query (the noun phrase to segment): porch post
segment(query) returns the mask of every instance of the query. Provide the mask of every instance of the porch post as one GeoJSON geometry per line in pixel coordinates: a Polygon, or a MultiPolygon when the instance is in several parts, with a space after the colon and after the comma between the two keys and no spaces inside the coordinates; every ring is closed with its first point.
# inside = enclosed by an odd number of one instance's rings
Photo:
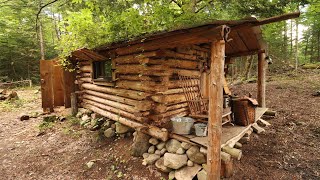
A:
{"type": "Polygon", "coordinates": [[[212,42],[211,47],[211,54],[210,73],[209,96],[209,110],[208,133],[208,146],[207,163],[208,167],[207,178],[209,180],[216,180],[220,179],[220,175],[221,161],[220,157],[221,145],[221,140],[222,126],[221,122],[222,118],[223,98],[223,84],[224,68],[225,46],[225,42],[226,41],[222,40],[212,42]]]}
{"type": "Polygon", "coordinates": [[[266,107],[265,97],[266,87],[266,73],[267,63],[265,59],[266,56],[264,52],[263,54],[262,52],[258,54],[258,73],[257,90],[257,97],[259,105],[259,107],[266,107]]]}

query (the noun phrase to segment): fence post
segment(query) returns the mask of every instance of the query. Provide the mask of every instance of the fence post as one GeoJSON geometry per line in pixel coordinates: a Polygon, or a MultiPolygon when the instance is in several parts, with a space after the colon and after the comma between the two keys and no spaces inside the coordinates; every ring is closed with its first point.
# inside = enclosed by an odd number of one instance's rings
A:
{"type": "Polygon", "coordinates": [[[77,96],[77,94],[75,93],[71,93],[71,112],[72,116],[75,116],[78,112],[77,96]]]}

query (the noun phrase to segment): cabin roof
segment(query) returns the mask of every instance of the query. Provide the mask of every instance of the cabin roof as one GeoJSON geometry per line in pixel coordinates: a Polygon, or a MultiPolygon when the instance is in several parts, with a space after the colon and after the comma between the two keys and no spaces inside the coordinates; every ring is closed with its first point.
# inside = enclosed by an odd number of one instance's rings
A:
{"type": "MultiPolygon", "coordinates": [[[[108,44],[98,47],[92,50],[97,53],[91,53],[91,60],[96,58],[94,57],[99,54],[109,58],[112,55],[121,55],[132,54],[140,51],[150,51],[165,48],[170,48],[175,47],[179,44],[182,45],[207,43],[215,39],[223,38],[226,42],[225,53],[227,57],[234,57],[255,54],[261,51],[266,51],[266,44],[263,39],[260,25],[262,25],[298,17],[301,12],[295,12],[260,20],[253,17],[241,20],[218,20],[200,25],[167,31],[163,31],[150,34],[145,34],[130,40],[121,41],[108,44]]],[[[84,52],[80,49],[72,53],[77,55],[78,58],[82,54],[80,53],[89,54],[88,51],[84,52]]],[[[97,60],[101,58],[99,55],[97,60]]]]}

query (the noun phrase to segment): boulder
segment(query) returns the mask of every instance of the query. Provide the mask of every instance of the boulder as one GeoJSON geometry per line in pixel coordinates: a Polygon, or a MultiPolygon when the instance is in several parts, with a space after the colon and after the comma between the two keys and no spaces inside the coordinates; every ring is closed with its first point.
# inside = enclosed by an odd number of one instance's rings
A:
{"type": "Polygon", "coordinates": [[[142,153],[144,154],[142,155],[145,160],[150,154],[146,153],[142,153]]]}
{"type": "Polygon", "coordinates": [[[189,159],[195,163],[199,164],[203,164],[206,163],[206,159],[205,155],[201,153],[199,147],[195,146],[193,146],[189,148],[186,153],[189,159]]]}
{"type": "Polygon", "coordinates": [[[95,113],[92,113],[91,116],[92,119],[98,119],[103,118],[103,116],[99,114],[95,113]]]}
{"type": "Polygon", "coordinates": [[[197,178],[199,180],[207,180],[207,173],[204,169],[202,170],[199,172],[198,171],[197,178]]]}
{"type": "Polygon", "coordinates": [[[77,118],[81,118],[83,114],[83,113],[79,111],[76,115],[77,118]]]}
{"type": "Polygon", "coordinates": [[[123,134],[128,132],[130,129],[130,127],[124,125],[118,122],[115,123],[116,128],[116,132],[119,134],[123,134]]]}
{"type": "Polygon", "coordinates": [[[175,178],[178,180],[192,180],[197,174],[201,169],[202,167],[200,165],[196,164],[194,166],[190,167],[187,166],[180,169],[175,172],[175,178]]]}
{"type": "Polygon", "coordinates": [[[187,166],[191,167],[192,166],[195,164],[190,160],[187,161],[187,166]]]}
{"type": "Polygon", "coordinates": [[[164,166],[164,158],[162,157],[156,161],[155,165],[159,171],[163,172],[168,173],[171,171],[172,171],[172,169],[168,167],[164,166]]]}
{"type": "Polygon", "coordinates": [[[114,137],[115,136],[115,132],[114,129],[110,128],[108,128],[108,129],[104,131],[104,135],[108,138],[114,137]]]}
{"type": "Polygon", "coordinates": [[[160,155],[152,154],[151,153],[148,157],[143,160],[143,164],[150,165],[154,164],[159,158],[160,160],[160,155]]]}
{"type": "Polygon", "coordinates": [[[162,155],[160,150],[156,150],[154,153],[158,155],[162,155]]]}
{"type": "Polygon", "coordinates": [[[188,143],[184,142],[182,142],[181,145],[182,148],[186,150],[188,150],[192,145],[188,143]]]}
{"type": "Polygon", "coordinates": [[[168,180],[173,180],[175,177],[175,171],[172,171],[169,173],[168,180]]]}
{"type": "Polygon", "coordinates": [[[154,138],[150,138],[149,143],[153,145],[157,145],[159,143],[158,139],[154,138]]]}
{"type": "Polygon", "coordinates": [[[187,163],[188,158],[187,155],[183,154],[185,155],[181,155],[170,153],[165,153],[164,156],[164,165],[167,167],[174,169],[178,169],[186,165],[187,163]]]}
{"type": "Polygon", "coordinates": [[[168,152],[172,153],[176,153],[177,150],[181,147],[181,143],[178,141],[174,139],[170,139],[166,144],[166,148],[168,152]]]}
{"type": "Polygon", "coordinates": [[[155,146],[150,146],[148,150],[149,155],[150,154],[154,154],[155,152],[155,146]]]}
{"type": "Polygon", "coordinates": [[[164,142],[160,142],[160,143],[156,145],[156,146],[158,150],[162,150],[165,146],[167,144],[164,142]]]}
{"type": "Polygon", "coordinates": [[[175,152],[178,154],[184,154],[185,152],[185,151],[182,147],[180,148],[175,152]]]}
{"type": "Polygon", "coordinates": [[[166,148],[164,148],[160,150],[160,154],[163,155],[167,152],[166,148]]]}
{"type": "Polygon", "coordinates": [[[139,131],[136,131],[136,134],[134,138],[133,143],[130,149],[131,153],[132,156],[139,157],[141,156],[148,151],[150,145],[148,141],[149,141],[150,137],[150,136],[139,131]]]}
{"type": "Polygon", "coordinates": [[[89,121],[90,119],[90,117],[86,114],[84,114],[81,119],[83,121],[89,121]]]}

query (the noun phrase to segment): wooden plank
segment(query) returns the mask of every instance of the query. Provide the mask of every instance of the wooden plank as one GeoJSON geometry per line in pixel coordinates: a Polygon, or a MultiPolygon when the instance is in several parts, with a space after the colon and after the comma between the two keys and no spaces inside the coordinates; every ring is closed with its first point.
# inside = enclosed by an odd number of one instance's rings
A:
{"type": "MultiPolygon", "coordinates": [[[[222,127],[221,144],[220,143],[221,148],[227,145],[229,145],[232,147],[233,144],[234,146],[234,143],[239,141],[244,135],[251,127],[251,125],[245,126],[240,126],[237,125],[233,126],[224,126],[222,127]]],[[[205,147],[208,147],[208,137],[193,137],[195,138],[191,138],[190,141],[201,145],[205,147]]]]}
{"type": "Polygon", "coordinates": [[[40,60],[40,68],[41,86],[42,103],[42,107],[46,112],[48,108],[50,110],[48,111],[53,111],[53,94],[52,75],[52,65],[53,65],[52,61],[46,60],[40,60]]]}
{"type": "Polygon", "coordinates": [[[264,114],[264,113],[268,111],[268,108],[261,108],[257,107],[255,110],[255,121],[256,121],[261,118],[264,114]]]}
{"type": "Polygon", "coordinates": [[[55,61],[53,61],[53,77],[52,75],[53,83],[53,90],[54,102],[54,106],[64,106],[64,90],[63,75],[63,71],[64,71],[60,65],[55,61]]]}
{"type": "Polygon", "coordinates": [[[226,26],[222,25],[221,26],[215,27],[200,27],[199,30],[195,31],[196,32],[191,32],[187,30],[181,33],[182,34],[171,35],[170,37],[164,38],[160,38],[152,40],[147,40],[140,43],[129,46],[117,48],[115,51],[117,54],[122,55],[132,54],[137,52],[150,51],[165,48],[173,48],[178,46],[182,44],[186,45],[197,44],[201,43],[210,42],[215,39],[219,39],[219,40],[223,39],[223,33],[226,26]]]}
{"type": "Polygon", "coordinates": [[[208,133],[208,149],[207,160],[208,170],[207,179],[214,180],[219,180],[220,178],[221,159],[220,154],[221,150],[220,145],[221,141],[222,125],[221,119],[223,108],[223,88],[224,66],[225,48],[225,44],[224,40],[220,40],[212,42],[211,47],[210,79],[209,90],[209,110],[208,133]]]}

